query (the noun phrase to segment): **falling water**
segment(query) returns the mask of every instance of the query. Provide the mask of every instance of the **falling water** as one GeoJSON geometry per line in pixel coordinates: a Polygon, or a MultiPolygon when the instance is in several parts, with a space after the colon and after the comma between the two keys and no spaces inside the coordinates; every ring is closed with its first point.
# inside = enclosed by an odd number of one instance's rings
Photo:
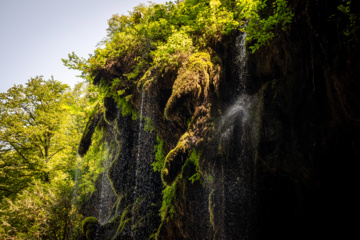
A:
{"type": "Polygon", "coordinates": [[[239,197],[239,192],[240,184],[238,174],[231,169],[238,169],[238,164],[233,160],[235,159],[234,148],[243,148],[245,134],[243,132],[245,128],[245,125],[249,117],[249,113],[248,109],[249,105],[249,98],[246,94],[242,94],[236,101],[225,113],[221,119],[219,124],[220,138],[220,154],[222,154],[221,172],[219,177],[220,181],[217,186],[221,195],[220,200],[221,209],[219,213],[221,215],[219,224],[222,226],[220,239],[235,239],[228,235],[228,231],[232,231],[231,228],[235,226],[229,226],[228,216],[232,214],[229,205],[229,201],[237,201],[239,197]]]}
{"type": "Polygon", "coordinates": [[[222,226],[221,233],[218,237],[220,239],[253,239],[252,226],[253,218],[252,208],[253,201],[252,190],[252,160],[249,140],[251,133],[250,120],[250,112],[253,102],[253,97],[246,94],[246,86],[249,77],[248,70],[246,47],[245,46],[246,33],[242,33],[236,40],[237,57],[235,58],[235,62],[239,86],[237,90],[237,97],[233,104],[225,111],[219,122],[219,149],[222,160],[217,192],[221,195],[220,198],[221,209],[218,213],[220,218],[218,222],[222,226]]]}
{"type": "Polygon", "coordinates": [[[235,62],[237,71],[237,75],[239,79],[239,86],[237,94],[239,96],[243,94],[244,93],[248,78],[248,65],[246,47],[245,42],[246,44],[246,32],[243,33],[236,38],[236,47],[237,53],[236,51],[237,57],[236,55],[235,62]]]}
{"type": "Polygon", "coordinates": [[[144,108],[144,98],[145,92],[143,89],[141,92],[141,97],[140,114],[139,121],[138,138],[136,164],[136,168],[135,166],[136,172],[136,177],[135,179],[136,181],[134,193],[134,196],[137,196],[137,192],[139,185],[139,181],[138,183],[139,177],[139,170],[138,172],[141,163],[139,162],[141,161],[140,157],[141,144],[143,128],[144,108]]]}
{"type": "Polygon", "coordinates": [[[154,196],[155,190],[160,183],[160,178],[158,179],[154,177],[155,173],[151,165],[154,160],[154,155],[153,151],[156,140],[156,136],[155,132],[147,131],[145,127],[145,117],[149,117],[146,107],[150,107],[149,105],[150,97],[147,95],[145,90],[142,90],[141,97],[140,112],[140,116],[138,120],[138,133],[136,158],[135,161],[135,184],[133,194],[134,203],[132,212],[133,218],[133,226],[136,226],[131,233],[133,239],[140,239],[144,236],[151,234],[157,223],[153,216],[158,217],[155,213],[153,204],[155,201],[154,196]]]}
{"type": "MultiPolygon", "coordinates": [[[[137,151],[135,163],[135,184],[133,193],[133,197],[135,201],[139,197],[140,193],[139,192],[141,184],[141,174],[140,170],[141,164],[141,153],[143,126],[143,119],[144,99],[145,91],[141,89],[141,95],[140,114],[139,121],[138,134],[137,147],[137,151]]],[[[137,208],[133,207],[132,210],[133,225],[137,224],[136,223],[136,219],[137,213],[135,209],[137,208]]],[[[131,238],[136,239],[135,231],[131,231],[131,238]]]]}
{"type": "Polygon", "coordinates": [[[229,123],[234,122],[235,118],[239,118],[239,115],[241,115],[240,120],[242,122],[243,126],[249,117],[249,108],[250,102],[251,100],[249,96],[245,94],[241,94],[238,98],[233,105],[230,106],[222,117],[220,123],[220,128],[222,131],[222,135],[226,136],[229,132],[230,129],[225,129],[227,128],[226,126],[234,128],[233,127],[235,126],[229,126],[229,123]]]}
{"type": "Polygon", "coordinates": [[[107,222],[109,215],[109,209],[111,208],[112,198],[110,195],[112,192],[111,184],[107,176],[107,172],[110,166],[109,146],[106,146],[107,151],[104,151],[103,162],[103,172],[101,176],[101,186],[99,200],[99,204],[98,219],[100,224],[103,224],[107,222]]]}

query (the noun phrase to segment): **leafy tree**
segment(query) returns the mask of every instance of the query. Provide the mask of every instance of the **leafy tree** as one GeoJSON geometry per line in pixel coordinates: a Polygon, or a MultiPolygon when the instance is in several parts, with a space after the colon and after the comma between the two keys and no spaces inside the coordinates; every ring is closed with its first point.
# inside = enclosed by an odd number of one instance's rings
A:
{"type": "Polygon", "coordinates": [[[23,189],[30,185],[34,179],[40,179],[44,182],[48,182],[55,177],[52,170],[65,168],[64,164],[61,160],[63,156],[71,150],[71,144],[68,143],[70,132],[65,131],[62,127],[66,123],[67,113],[65,110],[66,105],[71,104],[71,99],[69,94],[67,94],[68,86],[53,79],[45,81],[40,76],[29,80],[25,87],[19,85],[9,89],[7,93],[0,93],[0,120],[1,124],[0,129],[0,198],[7,197],[11,195],[15,195],[23,189]]]}
{"type": "Polygon", "coordinates": [[[73,90],[55,79],[44,80],[41,76],[30,79],[25,86],[19,85],[9,89],[6,93],[0,93],[0,225],[0,239],[74,239],[82,217],[78,214],[77,199],[74,188],[77,171],[78,159],[77,148],[87,116],[92,109],[88,104],[89,95],[83,83],[77,84],[73,90]]]}
{"type": "Polygon", "coordinates": [[[39,180],[35,180],[32,185],[25,190],[18,194],[17,198],[13,200],[6,198],[2,201],[2,205],[0,211],[0,239],[73,239],[80,234],[81,217],[73,206],[72,182],[69,180],[54,182],[50,184],[42,184],[39,180]]]}

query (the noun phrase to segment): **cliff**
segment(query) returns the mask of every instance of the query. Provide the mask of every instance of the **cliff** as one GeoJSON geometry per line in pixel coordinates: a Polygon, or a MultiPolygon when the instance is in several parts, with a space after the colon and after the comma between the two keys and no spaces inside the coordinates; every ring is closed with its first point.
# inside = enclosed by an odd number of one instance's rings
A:
{"type": "MultiPolygon", "coordinates": [[[[112,187],[113,200],[106,211],[106,221],[99,225],[96,219],[85,220],[84,231],[85,239],[237,239],[308,239],[323,238],[336,235],[345,238],[355,232],[356,169],[355,164],[359,159],[360,139],[360,115],[358,25],[359,13],[338,10],[343,1],[302,1],[292,0],[287,3],[294,15],[286,31],[278,31],[268,44],[261,47],[253,53],[245,50],[252,42],[245,43],[245,33],[235,30],[208,44],[206,50],[190,53],[176,52],[173,59],[163,63],[161,59],[154,65],[146,70],[138,69],[143,77],[131,84],[126,80],[119,82],[119,78],[133,71],[133,58],[144,53],[137,47],[133,52],[107,61],[105,65],[92,71],[93,83],[97,85],[115,86],[116,92],[132,98],[127,102],[120,102],[110,93],[105,99],[101,120],[110,151],[110,165],[106,173],[112,187]],[[182,65],[173,63],[182,61],[182,65]]],[[[87,211],[88,215],[99,218],[98,214],[87,211]]],[[[81,142],[86,145],[89,136],[81,142]]]]}

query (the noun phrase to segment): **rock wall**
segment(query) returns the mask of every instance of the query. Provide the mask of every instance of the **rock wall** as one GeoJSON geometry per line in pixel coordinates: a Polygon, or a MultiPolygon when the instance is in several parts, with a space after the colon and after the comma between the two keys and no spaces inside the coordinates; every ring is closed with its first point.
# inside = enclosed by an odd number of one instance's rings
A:
{"type": "Polygon", "coordinates": [[[355,232],[355,215],[356,171],[355,164],[360,158],[359,118],[360,112],[359,78],[360,62],[357,56],[358,47],[349,48],[345,42],[339,42],[346,16],[338,19],[330,19],[339,4],[328,1],[289,1],[295,15],[288,32],[276,36],[269,46],[264,46],[254,54],[247,53],[245,70],[243,60],[239,61],[238,33],[224,39],[213,48],[221,62],[220,66],[218,92],[213,88],[202,103],[189,110],[180,109],[178,115],[180,119],[190,113],[198,116],[188,139],[203,138],[190,146],[200,152],[199,165],[187,162],[191,152],[180,149],[181,138],[186,130],[186,124],[167,120],[162,116],[166,101],[171,95],[171,88],[164,83],[145,93],[138,93],[137,110],[150,119],[155,130],[151,132],[144,130],[144,119],[134,120],[121,114],[122,110],[109,106],[104,115],[109,124],[108,131],[113,131],[116,144],[108,174],[117,198],[107,224],[97,226],[98,234],[92,236],[99,239],[147,239],[151,236],[158,239],[315,239],[338,235],[343,239],[355,232]],[[165,164],[167,171],[162,182],[158,172],[154,172],[151,165],[155,160],[156,134],[163,139],[165,152],[175,149],[173,161],[165,164]],[[159,213],[164,198],[163,187],[167,184],[172,193],[167,212],[160,218],[159,213]],[[198,171],[197,166],[202,176],[201,180],[195,181],[191,180],[198,171]],[[202,123],[201,114],[208,116],[202,123]],[[245,82],[243,71],[247,72],[245,82]]]}

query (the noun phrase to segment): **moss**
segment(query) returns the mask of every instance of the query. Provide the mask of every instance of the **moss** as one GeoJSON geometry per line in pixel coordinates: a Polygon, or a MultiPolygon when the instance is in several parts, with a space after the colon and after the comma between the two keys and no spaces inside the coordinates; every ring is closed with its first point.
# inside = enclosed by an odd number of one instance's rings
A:
{"type": "Polygon", "coordinates": [[[118,166],[118,161],[116,160],[121,153],[119,150],[117,153],[117,156],[114,158],[115,160],[111,162],[110,166],[106,173],[107,175],[108,181],[109,179],[110,185],[112,190],[118,198],[118,200],[121,202],[119,199],[121,196],[121,192],[116,187],[116,178],[115,180],[113,176],[116,174],[114,174],[115,170],[118,166]]]}
{"type": "Polygon", "coordinates": [[[151,119],[148,117],[143,118],[145,119],[145,121],[144,130],[148,132],[151,132],[155,129],[151,122],[151,119]]]}
{"type": "Polygon", "coordinates": [[[78,154],[82,157],[84,157],[89,149],[91,145],[92,141],[92,137],[95,131],[95,129],[99,122],[101,118],[102,113],[101,112],[98,105],[97,105],[94,110],[87,123],[80,141],[78,149],[78,154]]]}
{"type": "Polygon", "coordinates": [[[105,109],[104,114],[104,118],[107,123],[110,124],[116,119],[117,113],[117,107],[114,99],[112,98],[114,97],[105,97],[104,100],[104,105],[105,109]]]}
{"type": "Polygon", "coordinates": [[[131,102],[133,95],[128,95],[126,96],[119,96],[114,100],[116,101],[117,105],[121,110],[122,117],[123,116],[131,116],[132,119],[135,120],[139,118],[139,114],[136,110],[134,106],[131,102]]]}
{"type": "Polygon", "coordinates": [[[189,156],[186,162],[183,167],[183,170],[187,164],[193,164],[195,168],[195,173],[188,179],[193,183],[196,181],[201,181],[199,182],[203,183],[203,180],[202,175],[199,168],[199,164],[201,152],[198,152],[194,149],[193,148],[190,152],[189,156]]]}
{"type": "Polygon", "coordinates": [[[165,186],[165,187],[162,192],[163,199],[162,201],[162,205],[160,209],[160,214],[162,221],[167,221],[174,216],[175,212],[175,205],[174,207],[175,195],[176,183],[173,183],[173,184],[169,186],[165,186]]]}
{"type": "MultiPolygon", "coordinates": [[[[176,175],[174,181],[167,185],[162,192],[163,197],[162,206],[160,210],[160,214],[163,221],[167,221],[172,218],[173,218],[176,212],[175,203],[176,199],[176,195],[179,195],[179,188],[179,184],[185,186],[187,181],[191,181],[193,183],[200,180],[201,183],[203,183],[202,175],[199,169],[199,165],[200,153],[195,150],[196,149],[191,149],[187,154],[185,163],[180,166],[180,170],[178,175],[176,175]],[[186,174],[183,173],[186,172],[186,174]]],[[[185,193],[182,190],[181,193],[178,197],[183,198],[185,193]]]]}
{"type": "Polygon", "coordinates": [[[189,111],[191,115],[194,108],[194,101],[202,96],[206,97],[207,96],[210,84],[210,72],[213,68],[213,64],[210,60],[210,55],[205,52],[199,52],[201,53],[196,53],[189,57],[187,64],[179,70],[178,75],[176,79],[172,88],[172,93],[166,105],[164,114],[166,118],[171,120],[182,121],[179,118],[179,112],[181,112],[183,107],[189,111]]]}
{"type": "Polygon", "coordinates": [[[93,217],[86,217],[82,222],[82,227],[83,235],[84,235],[86,240],[88,240],[95,239],[96,233],[99,229],[100,228],[100,224],[97,218],[93,217]]]}
{"type": "Polygon", "coordinates": [[[118,213],[119,213],[121,208],[119,208],[123,205],[124,195],[120,194],[122,195],[118,196],[116,202],[115,202],[113,207],[115,210],[116,215],[118,213]]]}
{"type": "Polygon", "coordinates": [[[146,201],[144,197],[140,197],[133,205],[132,212],[134,216],[137,216],[132,219],[133,220],[131,228],[133,232],[137,232],[147,227],[148,221],[147,221],[153,214],[153,212],[151,211],[143,212],[142,210],[142,206],[147,203],[144,202],[146,201]]]}
{"type": "Polygon", "coordinates": [[[191,215],[188,211],[192,211],[192,207],[190,206],[195,197],[193,190],[204,186],[198,183],[202,183],[202,174],[200,173],[198,165],[201,154],[194,149],[190,149],[186,155],[186,160],[182,166],[180,172],[171,185],[166,185],[162,192],[163,199],[161,208],[160,209],[161,223],[156,233],[150,236],[156,239],[191,239],[189,235],[190,228],[184,226],[184,220],[189,219],[189,221],[194,221],[188,217],[191,215]],[[191,181],[191,187],[189,184],[191,181]]]}
{"type": "Polygon", "coordinates": [[[131,206],[132,205],[130,205],[126,207],[123,211],[121,215],[119,224],[117,229],[116,236],[119,236],[122,231],[123,231],[125,227],[129,222],[130,224],[132,220],[133,219],[129,217],[129,216],[131,212],[129,211],[131,206]]]}
{"type": "Polygon", "coordinates": [[[214,189],[210,192],[209,197],[209,209],[210,219],[210,223],[213,228],[215,231],[216,234],[216,228],[214,216],[215,214],[214,215],[214,210],[216,206],[212,199],[213,197],[213,195],[215,191],[215,189],[214,189]]]}
{"type": "Polygon", "coordinates": [[[172,185],[176,178],[179,174],[181,171],[182,167],[186,160],[188,151],[191,147],[191,139],[190,141],[191,134],[187,131],[180,139],[177,144],[176,147],[169,152],[166,157],[164,167],[162,171],[162,178],[164,182],[168,185],[172,185]]]}
{"type": "Polygon", "coordinates": [[[172,72],[176,73],[180,66],[182,66],[185,61],[192,52],[194,48],[192,40],[187,32],[174,30],[172,34],[168,39],[166,43],[161,45],[157,46],[156,50],[151,52],[151,57],[152,55],[154,65],[147,70],[138,83],[138,89],[140,86],[148,90],[153,84],[158,84],[159,79],[160,79],[165,75],[172,72]]]}
{"type": "Polygon", "coordinates": [[[166,154],[164,151],[164,143],[157,135],[156,142],[157,140],[157,145],[154,146],[155,160],[152,164],[152,165],[154,172],[159,171],[157,172],[161,172],[164,167],[165,160],[166,154]]]}

